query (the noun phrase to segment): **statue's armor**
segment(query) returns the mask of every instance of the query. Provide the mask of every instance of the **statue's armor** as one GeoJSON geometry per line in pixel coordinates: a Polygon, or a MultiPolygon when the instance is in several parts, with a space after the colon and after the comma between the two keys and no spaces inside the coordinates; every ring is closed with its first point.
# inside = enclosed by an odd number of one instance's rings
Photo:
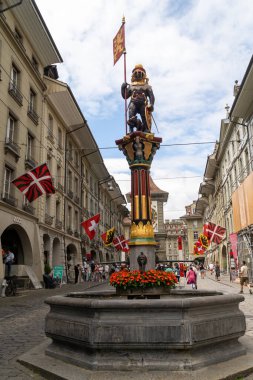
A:
{"type": "Polygon", "coordinates": [[[136,114],[139,113],[141,117],[142,121],[142,128],[144,132],[149,132],[147,125],[145,114],[145,108],[148,104],[153,107],[155,99],[153,94],[152,87],[146,83],[144,84],[132,84],[128,85],[125,83],[123,83],[121,89],[122,97],[125,98],[125,89],[126,91],[126,98],[129,98],[131,95],[131,101],[129,107],[129,119],[128,123],[130,127],[130,132],[133,132],[133,127],[136,126],[136,114]],[[147,102],[149,98],[149,103],[147,102]]]}

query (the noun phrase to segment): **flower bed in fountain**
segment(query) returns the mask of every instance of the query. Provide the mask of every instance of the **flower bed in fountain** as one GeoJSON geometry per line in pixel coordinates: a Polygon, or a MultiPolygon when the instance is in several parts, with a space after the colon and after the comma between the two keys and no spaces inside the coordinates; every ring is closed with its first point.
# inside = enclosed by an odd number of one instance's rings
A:
{"type": "Polygon", "coordinates": [[[176,282],[177,284],[177,279],[174,273],[155,270],[151,270],[143,272],[137,270],[131,271],[121,270],[123,271],[117,272],[112,274],[110,278],[110,285],[116,287],[116,292],[121,295],[128,294],[141,294],[168,293],[170,289],[175,288],[176,282]]]}

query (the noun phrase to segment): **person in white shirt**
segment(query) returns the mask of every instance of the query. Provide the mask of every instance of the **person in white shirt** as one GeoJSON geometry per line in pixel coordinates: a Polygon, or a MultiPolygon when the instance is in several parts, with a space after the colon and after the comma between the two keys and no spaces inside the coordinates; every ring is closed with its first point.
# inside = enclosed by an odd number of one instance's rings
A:
{"type": "Polygon", "coordinates": [[[11,267],[14,262],[15,257],[13,253],[9,250],[6,250],[8,251],[4,254],[3,259],[5,266],[6,264],[7,270],[7,277],[10,277],[11,271],[11,267]]]}
{"type": "Polygon", "coordinates": [[[248,268],[245,261],[243,261],[243,264],[240,269],[240,282],[241,288],[240,293],[243,293],[243,286],[245,285],[249,287],[249,291],[251,295],[252,294],[252,290],[250,289],[248,277],[248,268]]]}

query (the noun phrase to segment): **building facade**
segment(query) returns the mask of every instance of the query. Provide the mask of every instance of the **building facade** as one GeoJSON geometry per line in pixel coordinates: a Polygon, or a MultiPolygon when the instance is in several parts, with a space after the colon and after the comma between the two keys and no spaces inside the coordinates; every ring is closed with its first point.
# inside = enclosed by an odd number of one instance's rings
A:
{"type": "MultiPolygon", "coordinates": [[[[56,63],[61,63],[62,59],[34,1],[28,0],[0,14],[0,110],[2,127],[0,129],[0,178],[2,185],[0,204],[0,228],[2,249],[11,249],[16,257],[12,273],[22,277],[32,272],[33,277],[41,281],[45,263],[51,267],[62,265],[66,270],[66,278],[73,277],[73,266],[87,257],[99,261],[113,260],[116,256],[113,249],[105,249],[99,236],[114,224],[118,233],[123,233],[122,221],[126,214],[124,205],[126,201],[117,184],[105,166],[97,144],[87,123],[69,86],[58,79],[56,63]],[[22,194],[11,182],[15,178],[46,161],[52,176],[56,193],[50,196],[42,196],[32,203],[28,202],[22,194]],[[80,225],[82,221],[96,214],[101,213],[101,222],[95,239],[90,242],[80,225]]],[[[4,275],[4,267],[0,259],[0,280],[4,275]]],[[[3,7],[7,6],[7,2],[3,1],[3,7]]]]}
{"type": "Polygon", "coordinates": [[[179,260],[178,240],[180,236],[182,239],[182,256],[183,260],[188,260],[189,258],[188,244],[187,235],[187,226],[183,220],[179,219],[174,219],[170,220],[165,220],[166,238],[166,258],[168,261],[173,260],[179,260]]]}

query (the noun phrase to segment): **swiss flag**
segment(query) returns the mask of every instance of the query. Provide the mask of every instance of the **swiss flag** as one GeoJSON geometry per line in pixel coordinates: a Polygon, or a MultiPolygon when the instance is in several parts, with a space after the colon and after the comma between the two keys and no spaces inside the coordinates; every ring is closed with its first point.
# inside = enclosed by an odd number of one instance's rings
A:
{"type": "Polygon", "coordinates": [[[97,227],[100,220],[100,214],[97,214],[91,218],[87,220],[82,222],[81,224],[88,236],[91,241],[95,236],[97,227]]]}
{"type": "Polygon", "coordinates": [[[125,252],[127,252],[129,251],[128,240],[122,235],[118,236],[117,236],[113,239],[113,243],[116,249],[117,250],[125,252]]]}
{"type": "Polygon", "coordinates": [[[30,171],[13,180],[12,183],[25,195],[29,202],[33,201],[43,194],[54,194],[55,190],[52,182],[52,178],[46,163],[36,167],[30,171]]]}

